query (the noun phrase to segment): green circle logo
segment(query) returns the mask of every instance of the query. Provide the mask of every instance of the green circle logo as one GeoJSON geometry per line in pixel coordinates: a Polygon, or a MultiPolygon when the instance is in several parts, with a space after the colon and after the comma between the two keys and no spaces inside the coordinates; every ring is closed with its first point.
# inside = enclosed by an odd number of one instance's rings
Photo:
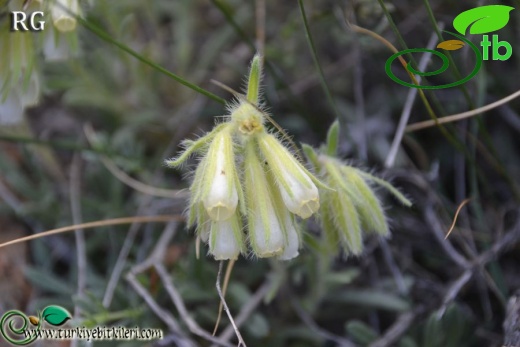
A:
{"type": "Polygon", "coordinates": [[[442,59],[443,65],[438,69],[431,72],[422,72],[417,70],[411,66],[409,61],[406,68],[410,73],[424,77],[437,75],[443,73],[449,66],[449,62],[448,58],[444,53],[437,51],[424,48],[410,49],[404,50],[394,54],[386,60],[385,68],[387,75],[394,81],[404,86],[419,89],[441,89],[454,87],[465,83],[475,76],[481,68],[483,60],[482,55],[477,46],[462,36],[445,30],[445,32],[456,37],[472,48],[476,58],[475,66],[471,73],[462,79],[461,80],[446,84],[433,86],[425,85],[418,85],[404,81],[397,77],[393,72],[391,68],[393,61],[402,55],[412,53],[422,53],[429,52],[442,59]]]}

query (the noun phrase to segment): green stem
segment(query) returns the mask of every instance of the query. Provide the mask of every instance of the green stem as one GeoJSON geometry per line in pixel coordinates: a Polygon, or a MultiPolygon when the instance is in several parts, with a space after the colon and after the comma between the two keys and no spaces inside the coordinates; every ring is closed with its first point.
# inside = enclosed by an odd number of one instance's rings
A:
{"type": "Polygon", "coordinates": [[[340,115],[329,88],[326,82],[322,68],[318,58],[313,38],[312,37],[308,23],[303,2],[303,0],[298,1],[302,17],[306,35],[307,40],[313,59],[316,69],[318,72],[320,80],[322,87],[331,106],[337,118],[339,119],[340,115]]]}
{"type": "Polygon", "coordinates": [[[115,153],[96,148],[92,148],[81,146],[74,142],[64,141],[53,141],[41,140],[34,138],[30,138],[26,137],[5,135],[1,134],[0,137],[0,141],[10,142],[17,143],[32,144],[48,146],[56,148],[64,149],[68,150],[88,152],[92,152],[105,155],[112,157],[120,156],[126,159],[130,159],[119,155],[115,153]]]}
{"type": "Polygon", "coordinates": [[[222,104],[226,104],[225,100],[210,92],[200,87],[169,71],[163,67],[149,60],[122,43],[114,39],[104,31],[94,24],[76,15],[76,19],[89,30],[105,41],[112,44],[135,58],[145,64],[164,74],[183,85],[222,104]]]}

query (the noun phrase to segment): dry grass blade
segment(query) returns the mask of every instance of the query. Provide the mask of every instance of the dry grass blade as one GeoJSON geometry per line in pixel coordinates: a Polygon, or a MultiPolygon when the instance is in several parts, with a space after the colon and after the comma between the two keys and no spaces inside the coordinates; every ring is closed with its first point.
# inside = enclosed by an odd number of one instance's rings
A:
{"type": "Polygon", "coordinates": [[[223,261],[219,261],[219,268],[217,276],[216,286],[218,294],[220,298],[224,308],[232,325],[238,340],[238,347],[247,347],[246,343],[245,342],[242,337],[237,325],[236,324],[234,319],[225,300],[220,283],[221,274],[223,265],[223,261]]]}
{"type": "Polygon", "coordinates": [[[25,237],[20,238],[0,244],[0,248],[15,244],[29,241],[49,236],[72,231],[79,229],[87,229],[99,227],[118,225],[124,224],[137,223],[162,222],[175,221],[181,221],[185,219],[179,215],[158,215],[156,216],[139,216],[127,217],[105,220],[72,225],[43,232],[25,237]]]}
{"type": "MultiPolygon", "coordinates": [[[[231,273],[233,268],[236,261],[232,259],[233,260],[230,260],[227,266],[225,275],[224,280],[222,292],[223,292],[223,296],[225,297],[230,278],[231,273]]],[[[215,336],[222,316],[223,304],[222,300],[219,305],[218,315],[217,319],[212,335],[215,336]]]]}
{"type": "Polygon", "coordinates": [[[458,217],[459,214],[461,210],[471,199],[469,198],[464,200],[463,200],[459,206],[458,207],[455,214],[454,219],[450,228],[447,233],[445,237],[445,239],[447,239],[453,230],[456,224],[458,217]]]}
{"type": "Polygon", "coordinates": [[[435,126],[441,124],[449,123],[458,121],[475,116],[493,109],[503,105],[507,103],[516,98],[520,97],[520,90],[519,90],[504,98],[490,104],[473,110],[439,118],[436,121],[432,120],[424,121],[412,124],[406,127],[405,132],[411,132],[435,126]]]}

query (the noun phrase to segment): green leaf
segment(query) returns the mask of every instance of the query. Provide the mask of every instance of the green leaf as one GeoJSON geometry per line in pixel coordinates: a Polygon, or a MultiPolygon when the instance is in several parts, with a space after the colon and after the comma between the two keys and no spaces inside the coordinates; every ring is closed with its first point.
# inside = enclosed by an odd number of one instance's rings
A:
{"type": "Polygon", "coordinates": [[[416,347],[418,346],[414,339],[413,339],[409,336],[405,336],[400,340],[399,345],[399,347],[416,347]]]}
{"type": "Polygon", "coordinates": [[[331,126],[328,131],[327,136],[327,155],[335,157],[337,154],[339,134],[339,122],[337,119],[331,126]]]}
{"type": "Polygon", "coordinates": [[[59,306],[51,305],[52,306],[47,306],[42,313],[42,318],[47,322],[52,325],[57,326],[59,326],[63,324],[68,320],[72,318],[69,312],[65,309],[59,306]]]}
{"type": "Polygon", "coordinates": [[[173,73],[156,63],[133,50],[128,46],[116,40],[108,33],[100,28],[95,24],[92,21],[86,20],[79,16],[76,16],[76,20],[89,30],[99,37],[101,39],[111,44],[132,56],[141,62],[149,66],[163,74],[171,78],[181,84],[197,92],[222,104],[226,104],[225,100],[210,92],[188,81],[180,76],[173,73]]]}
{"type": "Polygon", "coordinates": [[[432,314],[429,318],[424,329],[424,336],[423,347],[436,347],[445,346],[445,336],[444,331],[441,320],[437,316],[436,314],[432,314]]]}
{"type": "Polygon", "coordinates": [[[387,236],[389,232],[388,226],[381,203],[370,186],[365,181],[359,173],[361,171],[348,166],[343,166],[341,171],[345,174],[345,179],[351,183],[353,188],[357,190],[354,196],[362,196],[363,203],[356,205],[357,212],[361,220],[364,230],[368,232],[375,232],[380,235],[387,236]]]}
{"type": "Polygon", "coordinates": [[[327,299],[331,301],[339,303],[375,308],[392,311],[402,312],[410,309],[410,305],[408,302],[394,294],[376,290],[365,289],[363,290],[347,290],[339,293],[333,294],[327,299]]]}
{"type": "Polygon", "coordinates": [[[469,319],[464,313],[457,305],[453,304],[448,307],[444,315],[443,320],[443,328],[446,338],[446,347],[456,347],[461,345],[465,341],[467,341],[467,335],[472,333],[469,324],[469,319]]]}
{"type": "Polygon", "coordinates": [[[405,206],[407,207],[411,207],[412,206],[412,202],[408,199],[394,187],[388,182],[384,180],[363,171],[356,169],[359,174],[366,179],[374,182],[382,187],[386,189],[405,206]]]}
{"type": "Polygon", "coordinates": [[[356,320],[352,320],[354,321],[349,321],[346,325],[346,330],[351,337],[358,343],[362,345],[367,345],[375,341],[378,336],[377,332],[369,326],[363,322],[356,320]]]}
{"type": "Polygon", "coordinates": [[[262,57],[257,54],[253,59],[251,63],[250,72],[247,87],[247,100],[253,104],[258,106],[260,91],[260,86],[262,75],[262,57]]]}
{"type": "Polygon", "coordinates": [[[41,289],[47,290],[53,294],[66,295],[71,295],[74,293],[74,289],[72,287],[65,283],[55,275],[45,270],[38,270],[32,267],[26,267],[24,270],[24,274],[29,281],[36,286],[41,289]]]}
{"type": "Polygon", "coordinates": [[[509,12],[515,8],[503,5],[488,5],[486,6],[482,6],[465,11],[458,15],[453,21],[453,25],[456,30],[463,35],[465,35],[467,30],[471,25],[470,34],[486,34],[503,28],[509,22],[509,12]]]}
{"type": "Polygon", "coordinates": [[[360,273],[359,269],[355,268],[351,268],[353,269],[348,269],[343,271],[331,273],[326,274],[325,279],[328,285],[329,284],[339,284],[343,285],[352,283],[352,281],[358,277],[360,273]]]}
{"type": "Polygon", "coordinates": [[[251,316],[248,320],[248,324],[246,325],[245,330],[254,337],[258,339],[266,337],[270,331],[269,321],[262,314],[256,313],[251,316]]]}
{"type": "Polygon", "coordinates": [[[318,172],[320,167],[319,163],[318,156],[314,150],[310,145],[303,143],[302,144],[302,149],[305,155],[315,171],[318,172]]]}

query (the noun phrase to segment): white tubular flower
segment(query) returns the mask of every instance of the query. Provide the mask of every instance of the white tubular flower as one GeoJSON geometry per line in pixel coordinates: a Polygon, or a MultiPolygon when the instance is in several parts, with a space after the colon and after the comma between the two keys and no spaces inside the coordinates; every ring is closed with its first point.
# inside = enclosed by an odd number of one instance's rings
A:
{"type": "Polygon", "coordinates": [[[214,221],[222,221],[231,217],[235,211],[238,203],[238,196],[236,184],[236,171],[232,135],[225,129],[216,134],[207,154],[205,159],[206,163],[203,182],[202,201],[210,218],[214,221]]]}
{"type": "Polygon", "coordinates": [[[245,190],[247,202],[248,216],[247,215],[249,234],[249,238],[254,254],[259,257],[269,257],[283,253],[285,243],[283,227],[285,226],[280,221],[275,209],[275,205],[273,201],[272,187],[269,186],[264,170],[254,148],[254,144],[250,142],[247,145],[244,162],[245,170],[245,190]]]}
{"type": "Polygon", "coordinates": [[[263,211],[252,212],[254,220],[252,225],[249,225],[250,237],[252,238],[251,242],[255,253],[258,257],[270,257],[282,253],[284,249],[284,237],[282,227],[273,208],[272,204],[268,204],[263,211]]]}
{"type": "Polygon", "coordinates": [[[299,237],[299,232],[295,223],[294,215],[292,215],[285,205],[280,192],[276,185],[272,172],[267,172],[266,175],[274,206],[279,221],[282,227],[284,236],[284,247],[283,252],[277,258],[281,260],[289,260],[298,256],[300,244],[299,237]]]}
{"type": "Polygon", "coordinates": [[[293,220],[288,213],[285,222],[286,238],[285,243],[285,247],[283,253],[279,257],[280,260],[289,260],[294,258],[299,255],[299,248],[300,244],[298,232],[293,220]]]}
{"type": "Polygon", "coordinates": [[[258,143],[262,154],[266,160],[280,190],[282,198],[287,208],[293,213],[305,219],[309,217],[318,210],[320,205],[318,189],[304,168],[284,146],[271,134],[264,133],[258,136],[258,143]]]}
{"type": "Polygon", "coordinates": [[[242,234],[239,219],[235,213],[232,217],[224,221],[212,221],[211,224],[209,238],[209,246],[210,252],[215,258],[215,260],[222,260],[237,259],[242,249],[242,234]]]}
{"type": "Polygon", "coordinates": [[[51,12],[54,26],[61,32],[69,32],[74,30],[77,25],[77,21],[74,15],[80,15],[80,9],[78,0],[54,0],[55,2],[52,6],[51,12]]]}

